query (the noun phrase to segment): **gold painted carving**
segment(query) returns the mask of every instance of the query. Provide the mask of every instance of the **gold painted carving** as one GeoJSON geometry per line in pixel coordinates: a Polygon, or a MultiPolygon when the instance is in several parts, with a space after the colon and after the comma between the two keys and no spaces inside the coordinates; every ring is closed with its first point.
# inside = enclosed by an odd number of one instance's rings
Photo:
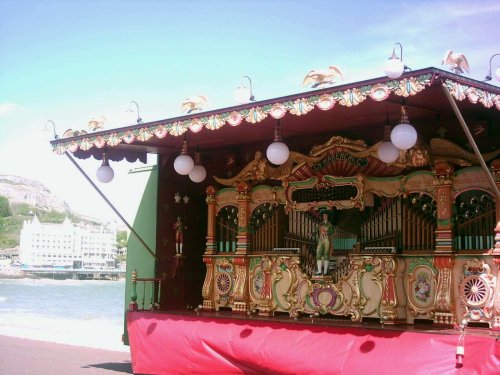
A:
{"type": "Polygon", "coordinates": [[[226,179],[221,178],[214,176],[214,179],[221,184],[225,186],[234,186],[236,183],[246,181],[261,182],[267,179],[283,180],[292,174],[292,171],[295,166],[302,165],[306,163],[315,163],[321,160],[323,157],[314,157],[305,155],[297,152],[291,151],[290,152],[288,160],[283,164],[279,166],[274,166],[263,156],[262,152],[258,151],[255,154],[255,158],[242,169],[235,177],[226,179]]]}

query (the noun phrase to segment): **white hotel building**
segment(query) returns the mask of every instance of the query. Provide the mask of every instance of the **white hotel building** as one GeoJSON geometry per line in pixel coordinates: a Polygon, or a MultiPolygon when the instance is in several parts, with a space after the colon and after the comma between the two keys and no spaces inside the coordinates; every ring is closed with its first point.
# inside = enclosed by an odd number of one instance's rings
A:
{"type": "Polygon", "coordinates": [[[19,259],[22,264],[29,267],[59,267],[71,269],[114,269],[117,251],[116,240],[116,228],[105,226],[78,226],[72,223],[67,217],[62,224],[41,223],[36,215],[31,221],[24,221],[20,241],[19,259]]]}

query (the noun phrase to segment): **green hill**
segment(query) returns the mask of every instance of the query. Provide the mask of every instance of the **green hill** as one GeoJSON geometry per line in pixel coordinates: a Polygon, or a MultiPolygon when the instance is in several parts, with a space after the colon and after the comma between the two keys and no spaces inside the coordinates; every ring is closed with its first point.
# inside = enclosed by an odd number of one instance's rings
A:
{"type": "Polygon", "coordinates": [[[36,213],[41,222],[60,223],[68,216],[73,222],[81,221],[78,215],[73,214],[67,204],[59,198],[53,195],[42,183],[17,176],[5,175],[0,175],[0,250],[9,249],[16,249],[19,245],[20,234],[24,220],[31,220],[36,213]]]}

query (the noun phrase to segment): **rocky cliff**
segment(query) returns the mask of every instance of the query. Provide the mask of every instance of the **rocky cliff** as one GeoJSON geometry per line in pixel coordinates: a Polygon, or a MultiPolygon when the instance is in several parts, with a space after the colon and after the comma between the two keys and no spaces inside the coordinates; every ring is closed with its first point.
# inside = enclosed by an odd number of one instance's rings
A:
{"type": "Polygon", "coordinates": [[[70,211],[68,205],[61,199],[51,194],[48,188],[40,182],[27,179],[22,177],[9,175],[0,175],[0,196],[6,196],[11,205],[24,203],[45,211],[56,211],[61,213],[70,211]]]}

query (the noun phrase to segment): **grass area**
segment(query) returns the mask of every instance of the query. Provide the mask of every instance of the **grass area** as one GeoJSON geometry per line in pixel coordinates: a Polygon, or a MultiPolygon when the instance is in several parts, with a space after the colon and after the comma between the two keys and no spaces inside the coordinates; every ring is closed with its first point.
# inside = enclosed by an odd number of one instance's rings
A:
{"type": "Polygon", "coordinates": [[[32,220],[35,213],[42,223],[62,223],[68,214],[50,210],[52,211],[44,211],[24,203],[20,204],[14,204],[10,206],[11,216],[1,217],[0,215],[0,249],[11,248],[19,245],[21,231],[25,220],[32,220]]]}
{"type": "Polygon", "coordinates": [[[23,225],[23,221],[30,218],[25,216],[12,216],[8,217],[0,217],[0,249],[11,248],[19,245],[20,233],[23,225]]]}

